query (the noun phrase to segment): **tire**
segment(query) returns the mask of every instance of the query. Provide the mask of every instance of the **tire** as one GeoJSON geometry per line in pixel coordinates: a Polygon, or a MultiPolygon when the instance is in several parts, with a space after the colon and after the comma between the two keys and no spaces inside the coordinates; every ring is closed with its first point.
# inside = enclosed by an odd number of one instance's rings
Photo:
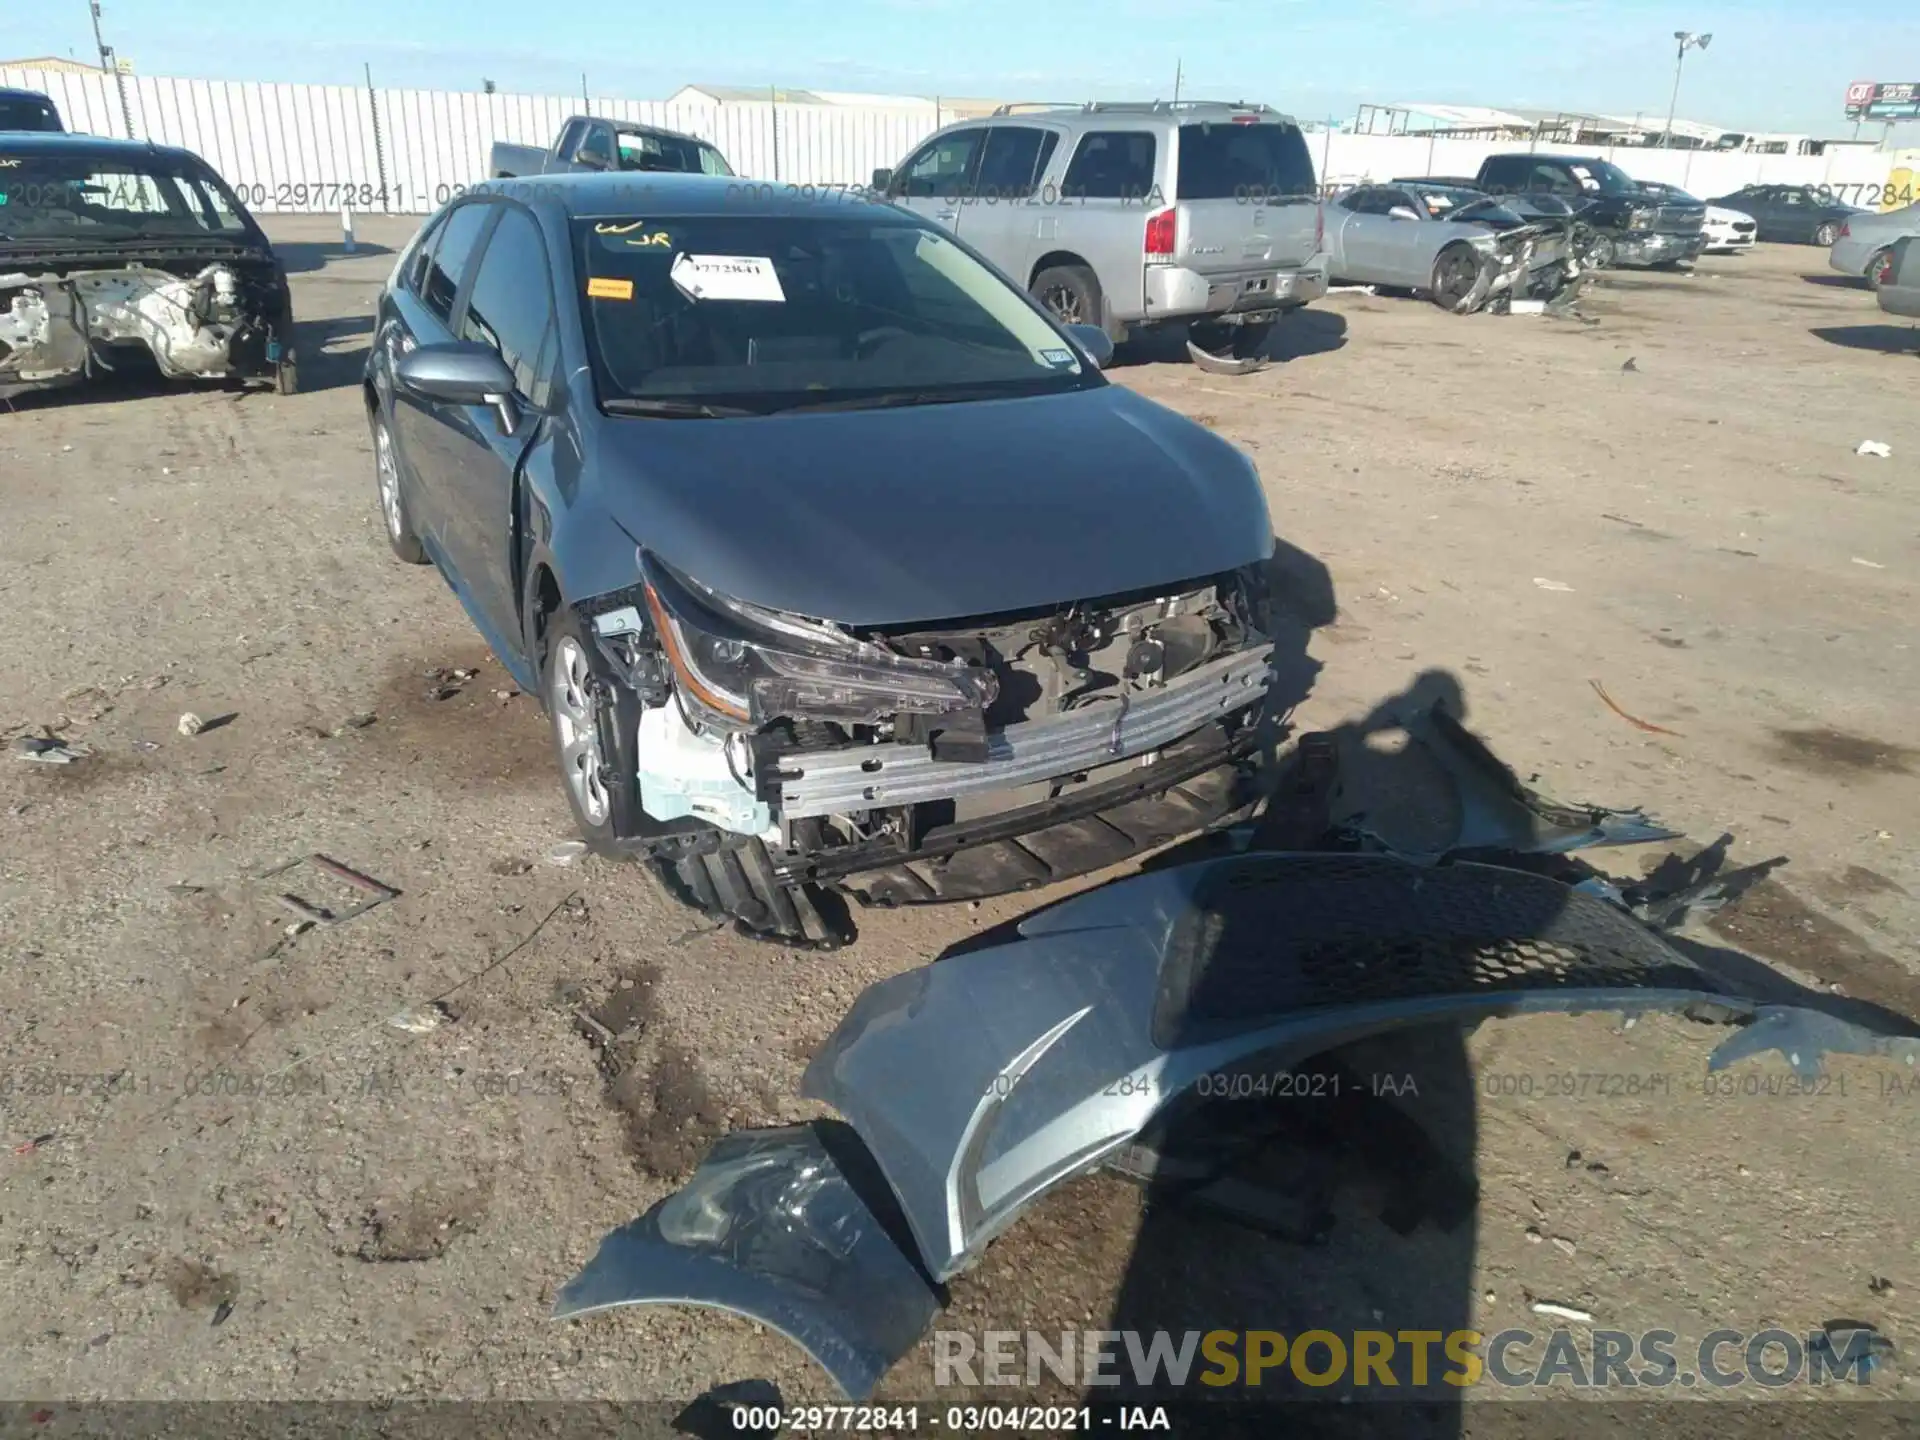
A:
{"type": "Polygon", "coordinates": [[[375,454],[376,490],[386,534],[395,557],[408,564],[426,564],[429,559],[408,515],[398,458],[386,417],[376,412],[370,421],[375,454]]]}
{"type": "Polygon", "coordinates": [[[1879,273],[1891,250],[1884,247],[1871,256],[1864,270],[1864,277],[1870,290],[1877,292],[1880,288],[1879,273]]]}
{"type": "Polygon", "coordinates": [[[1092,270],[1085,266],[1051,266],[1035,276],[1029,293],[1062,324],[1088,324],[1098,326],[1103,324],[1100,286],[1092,270]]]}
{"type": "Polygon", "coordinates": [[[1830,248],[1837,238],[1837,228],[1829,221],[1821,225],[1813,232],[1812,243],[1816,246],[1823,248],[1830,248]]]}
{"type": "Polygon", "coordinates": [[[1597,233],[1590,238],[1582,263],[1587,269],[1600,270],[1611,268],[1617,259],[1617,245],[1611,236],[1597,233]]]}
{"type": "Polygon", "coordinates": [[[580,835],[599,854],[618,854],[618,841],[635,833],[639,811],[637,781],[638,698],[613,681],[606,662],[574,611],[565,607],[553,616],[544,638],[541,695],[566,796],[580,835]]]}
{"type": "Polygon", "coordinates": [[[1468,298],[1480,281],[1480,262],[1471,246],[1451,243],[1435,259],[1429,294],[1434,304],[1450,312],[1468,298]]]}

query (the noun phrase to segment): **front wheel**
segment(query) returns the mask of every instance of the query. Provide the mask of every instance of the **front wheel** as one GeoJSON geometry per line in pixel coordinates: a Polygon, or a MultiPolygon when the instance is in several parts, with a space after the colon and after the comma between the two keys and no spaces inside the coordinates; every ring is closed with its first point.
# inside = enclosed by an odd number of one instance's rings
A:
{"type": "Polygon", "coordinates": [[[563,610],[553,617],[546,639],[544,699],[558,765],[579,832],[593,850],[613,854],[621,837],[633,834],[637,808],[634,747],[637,743],[638,714],[633,701],[613,682],[606,665],[573,610],[563,610]]]}
{"type": "Polygon", "coordinates": [[[1451,312],[1457,311],[1469,301],[1480,280],[1481,263],[1477,252],[1467,245],[1451,245],[1436,258],[1429,292],[1434,304],[1451,312]]]}
{"type": "Polygon", "coordinates": [[[1865,267],[1864,276],[1870,289],[1876,292],[1882,287],[1882,272],[1891,254],[1890,249],[1883,249],[1874,253],[1865,267]]]}
{"type": "Polygon", "coordinates": [[[1589,241],[1583,260],[1584,267],[1591,270],[1599,270],[1611,268],[1617,259],[1617,246],[1612,237],[1602,234],[1594,234],[1589,241]]]}
{"type": "Polygon", "coordinates": [[[394,554],[405,563],[424,564],[428,559],[417,533],[413,530],[403,491],[398,460],[389,425],[384,415],[376,415],[371,423],[375,453],[377,491],[385,530],[394,554]]]}
{"type": "Polygon", "coordinates": [[[1824,248],[1831,247],[1837,238],[1837,227],[1831,223],[1824,223],[1817,228],[1813,235],[1813,243],[1817,246],[1824,248]]]}

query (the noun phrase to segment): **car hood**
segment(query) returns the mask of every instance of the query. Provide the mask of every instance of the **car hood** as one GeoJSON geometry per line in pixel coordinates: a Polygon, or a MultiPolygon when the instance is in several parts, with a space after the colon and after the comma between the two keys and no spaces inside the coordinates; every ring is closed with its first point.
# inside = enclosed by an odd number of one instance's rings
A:
{"type": "Polygon", "coordinates": [[[858,411],[715,420],[600,418],[591,472],[599,504],[640,546],[719,592],[771,608],[858,626],[968,618],[1100,597],[1221,572],[1268,558],[1274,539],[1258,475],[1243,453],[1199,425],[1116,384],[1063,395],[858,411]]]}
{"type": "Polygon", "coordinates": [[[1719,225],[1729,225],[1739,223],[1753,223],[1753,217],[1747,213],[1728,207],[1710,204],[1706,208],[1705,218],[1708,223],[1719,225]]]}

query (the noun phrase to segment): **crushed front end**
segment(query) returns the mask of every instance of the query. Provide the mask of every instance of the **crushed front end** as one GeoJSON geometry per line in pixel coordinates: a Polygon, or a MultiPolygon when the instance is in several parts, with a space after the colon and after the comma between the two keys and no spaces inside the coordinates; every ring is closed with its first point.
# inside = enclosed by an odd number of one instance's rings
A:
{"type": "Polygon", "coordinates": [[[1210,825],[1252,803],[1252,768],[1272,661],[1260,567],[1034,612],[863,631],[771,612],[717,595],[644,555],[640,587],[582,607],[617,691],[602,723],[634,726],[635,741],[607,734],[608,754],[632,754],[632,774],[608,777],[636,788],[641,817],[617,848],[650,857],[682,898],[769,936],[829,946],[848,936],[837,893],[881,906],[969,899],[1039,886],[1101,868],[1210,825]]]}
{"type": "Polygon", "coordinates": [[[291,303],[285,270],[267,238],[229,186],[202,159],[186,151],[89,135],[0,135],[0,399],[26,391],[65,386],[125,369],[153,371],[170,380],[272,378],[284,394],[295,388],[291,303]]]}
{"type": "Polygon", "coordinates": [[[222,253],[217,258],[203,252],[121,258],[118,254],[38,254],[0,259],[0,396],[76,383],[119,370],[128,360],[147,361],[167,380],[273,378],[291,355],[286,282],[271,259],[222,253]]]}

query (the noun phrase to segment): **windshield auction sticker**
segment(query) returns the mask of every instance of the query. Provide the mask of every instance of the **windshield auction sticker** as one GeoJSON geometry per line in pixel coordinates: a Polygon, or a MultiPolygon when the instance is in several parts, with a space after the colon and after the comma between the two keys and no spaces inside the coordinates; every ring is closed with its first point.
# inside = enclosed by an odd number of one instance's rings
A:
{"type": "Polygon", "coordinates": [[[693,255],[683,253],[675,257],[670,272],[672,283],[690,299],[698,301],[712,300],[784,303],[786,297],[770,257],[693,255]]]}
{"type": "Polygon", "coordinates": [[[587,284],[587,293],[590,299],[632,300],[634,292],[634,282],[628,279],[605,277],[589,277],[587,284]]]}

